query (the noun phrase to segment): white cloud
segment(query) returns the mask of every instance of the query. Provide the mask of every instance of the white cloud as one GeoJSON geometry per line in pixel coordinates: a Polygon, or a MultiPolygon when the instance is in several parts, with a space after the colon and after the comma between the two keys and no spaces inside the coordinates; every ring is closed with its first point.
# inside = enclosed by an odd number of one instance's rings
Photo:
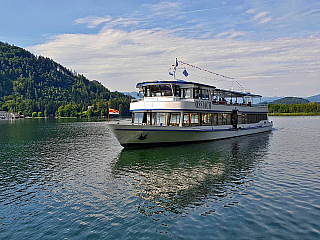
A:
{"type": "Polygon", "coordinates": [[[228,39],[233,38],[240,36],[246,35],[248,33],[240,31],[236,31],[233,29],[231,30],[219,33],[215,35],[216,38],[220,38],[227,37],[228,39]]]}
{"type": "Polygon", "coordinates": [[[272,20],[272,19],[271,15],[270,17],[267,17],[261,20],[259,23],[262,23],[260,24],[266,23],[272,20]]]}
{"type": "Polygon", "coordinates": [[[305,12],[299,16],[302,17],[314,14],[315,13],[317,13],[318,16],[320,13],[320,9],[312,9],[312,10],[305,12]]]}
{"type": "Polygon", "coordinates": [[[156,4],[143,4],[142,7],[144,7],[148,9],[155,15],[159,15],[168,14],[168,12],[174,11],[180,7],[182,3],[174,2],[163,1],[156,4]]]}
{"type": "Polygon", "coordinates": [[[262,17],[264,17],[269,13],[267,12],[261,12],[257,14],[253,17],[253,20],[256,20],[262,17]]]}
{"type": "MultiPolygon", "coordinates": [[[[279,88],[278,92],[284,95],[306,96],[320,94],[318,82],[320,75],[320,38],[315,37],[304,39],[280,39],[260,41],[238,40],[232,38],[226,39],[189,39],[177,36],[168,31],[160,29],[154,30],[138,30],[130,32],[104,28],[97,34],[65,34],[57,36],[45,43],[28,48],[37,55],[43,55],[51,58],[65,66],[85,75],[90,79],[96,79],[112,90],[127,91],[133,90],[136,83],[140,81],[163,79],[170,78],[167,71],[176,57],[182,60],[219,73],[236,78],[240,83],[253,92],[271,96],[275,87],[279,88]]],[[[220,84],[230,84],[222,82],[214,82],[210,80],[193,78],[192,80],[225,87],[220,84]]],[[[203,74],[207,77],[215,77],[202,72],[196,73],[194,69],[188,69],[189,73],[203,74]]],[[[233,34],[228,32],[219,36],[233,34]]],[[[192,75],[187,78],[191,80],[192,75]]]]}
{"type": "Polygon", "coordinates": [[[228,31],[224,31],[226,32],[222,32],[215,35],[215,38],[219,38],[224,37],[230,34],[230,32],[228,31]]]}
{"type": "Polygon", "coordinates": [[[251,14],[252,14],[256,12],[256,9],[250,9],[245,12],[251,14]]]}
{"type": "Polygon", "coordinates": [[[112,18],[109,16],[101,17],[85,16],[87,17],[76,19],[74,22],[77,24],[88,24],[87,27],[90,28],[95,28],[101,24],[104,23],[111,21],[112,18]]]}
{"type": "Polygon", "coordinates": [[[126,28],[130,27],[128,26],[133,26],[141,24],[145,23],[143,22],[145,21],[141,20],[131,17],[124,18],[120,17],[120,18],[115,19],[106,23],[104,26],[104,28],[110,29],[111,28],[115,28],[113,27],[120,26],[126,28]]]}

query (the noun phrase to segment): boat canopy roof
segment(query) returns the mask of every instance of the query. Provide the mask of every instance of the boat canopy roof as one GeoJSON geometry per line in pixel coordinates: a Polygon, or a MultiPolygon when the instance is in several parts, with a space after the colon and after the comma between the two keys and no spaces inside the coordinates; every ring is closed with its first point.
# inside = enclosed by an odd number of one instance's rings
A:
{"type": "Polygon", "coordinates": [[[218,92],[224,96],[225,97],[261,97],[263,96],[249,93],[234,91],[222,89],[219,89],[214,86],[200,83],[188,81],[181,80],[177,79],[178,80],[167,80],[149,81],[137,83],[136,87],[138,88],[142,88],[144,86],[152,85],[171,84],[184,85],[182,84],[188,85],[192,85],[207,88],[211,89],[216,92],[218,92]]]}
{"type": "Polygon", "coordinates": [[[147,85],[167,84],[179,84],[177,85],[186,84],[200,86],[204,87],[209,88],[215,89],[217,87],[209,85],[195,82],[180,80],[159,80],[157,81],[149,81],[138,83],[136,86],[137,88],[140,87],[147,85]]]}
{"type": "Polygon", "coordinates": [[[262,96],[260,95],[248,93],[243,92],[231,91],[232,90],[217,89],[216,87],[215,92],[223,93],[221,94],[225,96],[226,97],[252,97],[261,98],[262,96]]]}

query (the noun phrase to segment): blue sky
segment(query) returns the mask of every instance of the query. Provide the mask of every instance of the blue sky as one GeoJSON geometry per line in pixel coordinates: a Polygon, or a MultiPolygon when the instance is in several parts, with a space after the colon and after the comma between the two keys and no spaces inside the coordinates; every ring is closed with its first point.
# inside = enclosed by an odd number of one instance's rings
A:
{"type": "MultiPolygon", "coordinates": [[[[270,0],[218,1],[199,0],[195,1],[114,1],[54,0],[34,0],[28,1],[18,0],[2,1],[0,7],[0,41],[26,48],[35,54],[49,57],[67,67],[83,74],[91,80],[96,79],[111,90],[126,91],[133,91],[137,82],[150,80],[169,79],[168,70],[176,56],[180,60],[221,74],[233,77],[251,92],[269,96],[299,96],[304,97],[320,94],[320,1],[274,1],[270,0]]],[[[205,83],[227,88],[231,87],[232,83],[223,78],[185,66],[190,75],[186,78],[178,72],[178,78],[205,83]]]]}

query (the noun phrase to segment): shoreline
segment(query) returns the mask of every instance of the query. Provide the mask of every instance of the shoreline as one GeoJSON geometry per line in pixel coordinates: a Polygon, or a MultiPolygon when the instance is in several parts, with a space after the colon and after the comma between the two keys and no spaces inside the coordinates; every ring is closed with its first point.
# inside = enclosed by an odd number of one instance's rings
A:
{"type": "Polygon", "coordinates": [[[320,113],[268,113],[268,116],[320,116],[320,113]]]}

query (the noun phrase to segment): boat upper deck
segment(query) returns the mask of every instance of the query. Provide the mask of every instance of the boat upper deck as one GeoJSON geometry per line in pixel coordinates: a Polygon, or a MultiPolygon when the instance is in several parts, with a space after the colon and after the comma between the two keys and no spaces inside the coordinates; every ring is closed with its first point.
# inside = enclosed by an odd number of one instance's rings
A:
{"type": "MultiPolygon", "coordinates": [[[[253,98],[261,98],[261,95],[252,94],[247,92],[241,92],[216,88],[215,86],[194,82],[190,82],[182,80],[165,80],[163,81],[151,81],[138,83],[136,86],[139,90],[139,100],[132,100],[135,101],[140,101],[155,102],[159,101],[163,102],[178,101],[184,101],[193,102],[196,100],[204,100],[212,102],[212,104],[232,105],[245,106],[253,106],[253,98]]],[[[262,107],[267,107],[264,105],[259,105],[262,107]]]]}

